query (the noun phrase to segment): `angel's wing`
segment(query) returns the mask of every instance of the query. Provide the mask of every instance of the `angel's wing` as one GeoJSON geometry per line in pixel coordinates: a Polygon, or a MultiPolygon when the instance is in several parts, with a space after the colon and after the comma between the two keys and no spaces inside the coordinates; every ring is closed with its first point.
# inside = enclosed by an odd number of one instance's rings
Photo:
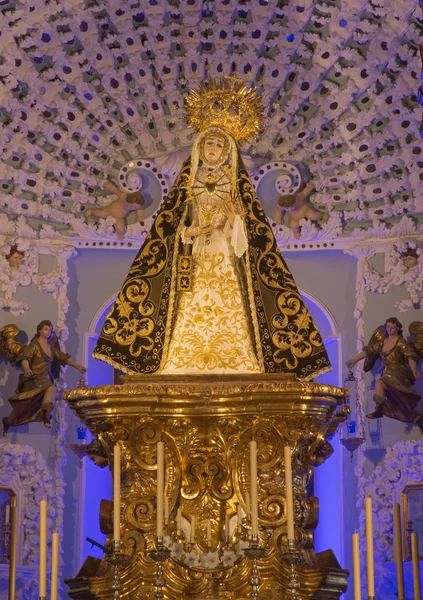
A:
{"type": "Polygon", "coordinates": [[[377,328],[373,333],[366,348],[367,355],[364,363],[363,370],[366,372],[370,371],[373,367],[376,361],[379,356],[379,350],[384,340],[387,336],[386,329],[383,325],[377,328]]]}
{"type": "Polygon", "coordinates": [[[3,358],[12,363],[14,363],[22,351],[26,346],[21,343],[16,341],[15,339],[18,334],[20,330],[15,324],[10,324],[5,326],[0,329],[0,358],[3,358]]]}
{"type": "MultiPolygon", "coordinates": [[[[57,361],[59,360],[54,359],[52,363],[50,368],[50,372],[53,377],[53,379],[57,379],[60,375],[60,371],[61,367],[59,362],[57,361]]],[[[57,336],[53,331],[50,337],[49,342],[50,346],[56,350],[61,351],[59,342],[57,336]]]]}
{"type": "Polygon", "coordinates": [[[409,325],[409,333],[415,337],[410,343],[420,358],[423,359],[423,322],[415,321],[409,325]]]}

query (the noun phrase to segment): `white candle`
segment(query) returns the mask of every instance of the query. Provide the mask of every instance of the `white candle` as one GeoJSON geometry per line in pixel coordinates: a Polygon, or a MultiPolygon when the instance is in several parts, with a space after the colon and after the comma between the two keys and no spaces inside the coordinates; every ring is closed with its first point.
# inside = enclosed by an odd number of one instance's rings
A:
{"type": "Polygon", "coordinates": [[[357,533],[352,534],[353,567],[354,593],[354,600],[361,600],[361,587],[360,564],[359,541],[359,537],[357,533]]]}
{"type": "Polygon", "coordinates": [[[59,532],[54,532],[52,536],[52,556],[51,579],[51,600],[59,600],[58,591],[58,587],[59,583],[58,579],[59,575],[59,532]]]}
{"type": "Polygon", "coordinates": [[[413,580],[414,600],[421,600],[420,572],[419,565],[419,558],[418,539],[417,532],[413,532],[411,535],[412,564],[413,580]]]}
{"type": "Polygon", "coordinates": [[[193,543],[195,542],[196,530],[196,515],[191,515],[191,542],[193,543]]]}
{"type": "Polygon", "coordinates": [[[397,502],[394,506],[394,529],[395,551],[395,556],[397,577],[398,599],[401,600],[405,600],[404,582],[403,561],[402,544],[401,525],[400,510],[400,506],[397,502]]]}
{"type": "Polygon", "coordinates": [[[164,498],[164,521],[166,525],[168,524],[169,520],[169,498],[170,497],[166,496],[164,498]]]}
{"type": "Polygon", "coordinates": [[[114,511],[113,516],[113,537],[114,541],[120,542],[120,515],[121,493],[121,446],[117,443],[114,447],[113,456],[113,507],[114,511]]]}
{"type": "Polygon", "coordinates": [[[207,542],[209,546],[211,546],[212,540],[211,524],[211,520],[212,519],[208,518],[206,523],[207,529],[207,542]]]}
{"type": "Polygon", "coordinates": [[[247,517],[250,517],[251,513],[251,508],[250,495],[248,491],[247,492],[246,490],[245,495],[246,513],[247,517]]]}
{"type": "Polygon", "coordinates": [[[11,496],[10,517],[10,537],[9,552],[10,556],[9,567],[9,575],[8,596],[9,600],[16,600],[16,564],[17,542],[17,528],[16,517],[17,507],[16,496],[11,496]]]}
{"type": "Polygon", "coordinates": [[[10,505],[8,504],[6,504],[5,509],[5,525],[8,525],[10,521],[10,505]]]}
{"type": "Polygon", "coordinates": [[[158,537],[163,536],[163,525],[164,503],[164,443],[160,440],[157,444],[157,518],[157,528],[156,533],[158,537]]]}
{"type": "Polygon", "coordinates": [[[254,439],[250,443],[250,480],[251,502],[251,532],[252,536],[258,536],[258,496],[257,473],[257,443],[254,439]]]}
{"type": "Polygon", "coordinates": [[[237,526],[240,527],[242,523],[242,517],[241,506],[238,502],[237,507],[237,526]]]}
{"type": "Polygon", "coordinates": [[[372,500],[369,496],[365,500],[365,507],[366,529],[366,556],[367,568],[368,590],[368,597],[375,597],[374,569],[373,535],[372,516],[372,500]]]}
{"type": "Polygon", "coordinates": [[[40,549],[39,594],[40,598],[46,597],[46,585],[47,563],[47,500],[41,500],[40,505],[40,549]]]}
{"type": "Polygon", "coordinates": [[[284,449],[285,473],[286,500],[287,516],[287,534],[288,540],[295,540],[294,527],[294,515],[293,492],[292,470],[291,459],[291,449],[289,446],[285,446],[284,449]]]}
{"type": "Polygon", "coordinates": [[[226,541],[228,541],[230,537],[229,520],[229,516],[227,513],[225,516],[225,537],[226,541]]]}

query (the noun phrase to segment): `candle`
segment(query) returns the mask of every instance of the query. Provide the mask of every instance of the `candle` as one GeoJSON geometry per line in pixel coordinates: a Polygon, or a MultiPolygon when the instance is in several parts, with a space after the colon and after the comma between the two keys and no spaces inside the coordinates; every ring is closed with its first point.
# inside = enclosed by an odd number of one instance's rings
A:
{"type": "Polygon", "coordinates": [[[244,493],[246,494],[245,495],[246,513],[247,517],[250,517],[251,511],[250,507],[251,507],[250,499],[250,495],[248,491],[244,493]]]}
{"type": "Polygon", "coordinates": [[[195,542],[196,526],[196,515],[191,515],[191,542],[193,543],[195,542]]]}
{"type": "Polygon", "coordinates": [[[177,510],[177,532],[180,533],[182,529],[182,513],[181,508],[180,506],[177,510]]]}
{"type": "Polygon", "coordinates": [[[237,526],[240,527],[242,523],[242,517],[241,506],[238,502],[237,507],[237,526]]]}
{"type": "Polygon", "coordinates": [[[284,449],[285,473],[286,500],[287,518],[287,534],[288,540],[295,540],[294,527],[294,514],[293,493],[292,476],[291,453],[291,449],[289,446],[285,446],[284,449]]]}
{"type": "Polygon", "coordinates": [[[229,541],[230,535],[229,516],[227,513],[225,516],[225,540],[228,541],[229,541]]]}
{"type": "Polygon", "coordinates": [[[157,518],[157,531],[156,529],[157,538],[163,536],[163,525],[164,503],[164,443],[160,440],[157,444],[157,518]]]}
{"type": "Polygon", "coordinates": [[[10,534],[9,553],[10,557],[9,566],[9,575],[8,598],[10,600],[16,600],[16,563],[17,541],[17,534],[16,511],[17,511],[16,504],[16,496],[11,496],[10,519],[10,534]]]}
{"type": "Polygon", "coordinates": [[[412,563],[413,580],[414,600],[421,600],[420,574],[419,563],[418,537],[416,532],[412,532],[411,537],[412,563]]]}
{"type": "Polygon", "coordinates": [[[401,529],[400,506],[397,502],[394,506],[394,528],[395,550],[395,556],[397,577],[398,597],[399,600],[405,600],[404,579],[403,564],[402,541],[401,529]]]}
{"type": "Polygon", "coordinates": [[[361,600],[361,586],[360,565],[359,542],[359,538],[357,533],[353,533],[352,538],[353,564],[354,593],[354,600],[361,600]]]}
{"type": "Polygon", "coordinates": [[[39,598],[46,598],[46,582],[47,560],[47,500],[41,500],[40,505],[40,555],[39,578],[39,598]]]}
{"type": "Polygon", "coordinates": [[[51,600],[58,600],[58,588],[59,580],[58,582],[59,570],[59,532],[54,532],[52,536],[52,556],[51,579],[51,600]]]}
{"type": "Polygon", "coordinates": [[[372,499],[368,496],[365,500],[365,507],[366,529],[366,556],[367,568],[368,590],[368,597],[373,599],[375,595],[374,572],[373,538],[372,513],[372,499]]]}
{"type": "Polygon", "coordinates": [[[114,511],[113,516],[113,540],[120,543],[120,515],[121,493],[121,446],[117,443],[114,447],[113,456],[113,507],[114,511]]]}
{"type": "Polygon", "coordinates": [[[250,443],[250,480],[251,502],[251,532],[252,536],[258,536],[258,497],[257,474],[257,443],[254,439],[250,443]]]}
{"type": "Polygon", "coordinates": [[[167,496],[165,496],[164,501],[164,516],[165,524],[167,525],[169,521],[169,497],[167,496]]]}
{"type": "Polygon", "coordinates": [[[5,506],[5,525],[8,525],[10,521],[10,506],[11,505],[7,504],[5,506]]]}
{"type": "Polygon", "coordinates": [[[211,524],[211,520],[209,517],[206,522],[207,532],[206,536],[208,545],[211,546],[212,540],[211,524]]]}

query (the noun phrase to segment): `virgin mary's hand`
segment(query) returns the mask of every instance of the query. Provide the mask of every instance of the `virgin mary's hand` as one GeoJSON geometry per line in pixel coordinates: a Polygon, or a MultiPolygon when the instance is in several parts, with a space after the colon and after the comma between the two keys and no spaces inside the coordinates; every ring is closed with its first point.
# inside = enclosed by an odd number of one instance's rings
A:
{"type": "Polygon", "coordinates": [[[185,236],[188,237],[196,237],[202,234],[206,235],[212,232],[212,225],[207,225],[199,226],[195,224],[193,224],[185,230],[185,236]]]}

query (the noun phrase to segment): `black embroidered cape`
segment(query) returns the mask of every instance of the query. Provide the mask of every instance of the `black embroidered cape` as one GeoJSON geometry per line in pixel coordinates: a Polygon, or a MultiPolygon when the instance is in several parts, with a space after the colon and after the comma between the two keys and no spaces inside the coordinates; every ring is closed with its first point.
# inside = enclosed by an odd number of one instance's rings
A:
{"type": "MultiPolygon", "coordinates": [[[[190,164],[188,160],[170,191],[131,267],[115,303],[107,317],[93,353],[94,357],[102,360],[127,373],[148,374],[159,372],[163,365],[170,339],[176,293],[176,266],[180,243],[180,231],[186,219],[190,196],[190,164]]],[[[237,193],[244,210],[243,216],[249,247],[245,256],[241,259],[244,263],[250,312],[249,319],[253,329],[252,337],[259,364],[265,373],[294,373],[299,379],[309,379],[332,369],[320,335],[308,311],[277,245],[275,238],[247,173],[239,160],[237,183],[237,193]]]]}

